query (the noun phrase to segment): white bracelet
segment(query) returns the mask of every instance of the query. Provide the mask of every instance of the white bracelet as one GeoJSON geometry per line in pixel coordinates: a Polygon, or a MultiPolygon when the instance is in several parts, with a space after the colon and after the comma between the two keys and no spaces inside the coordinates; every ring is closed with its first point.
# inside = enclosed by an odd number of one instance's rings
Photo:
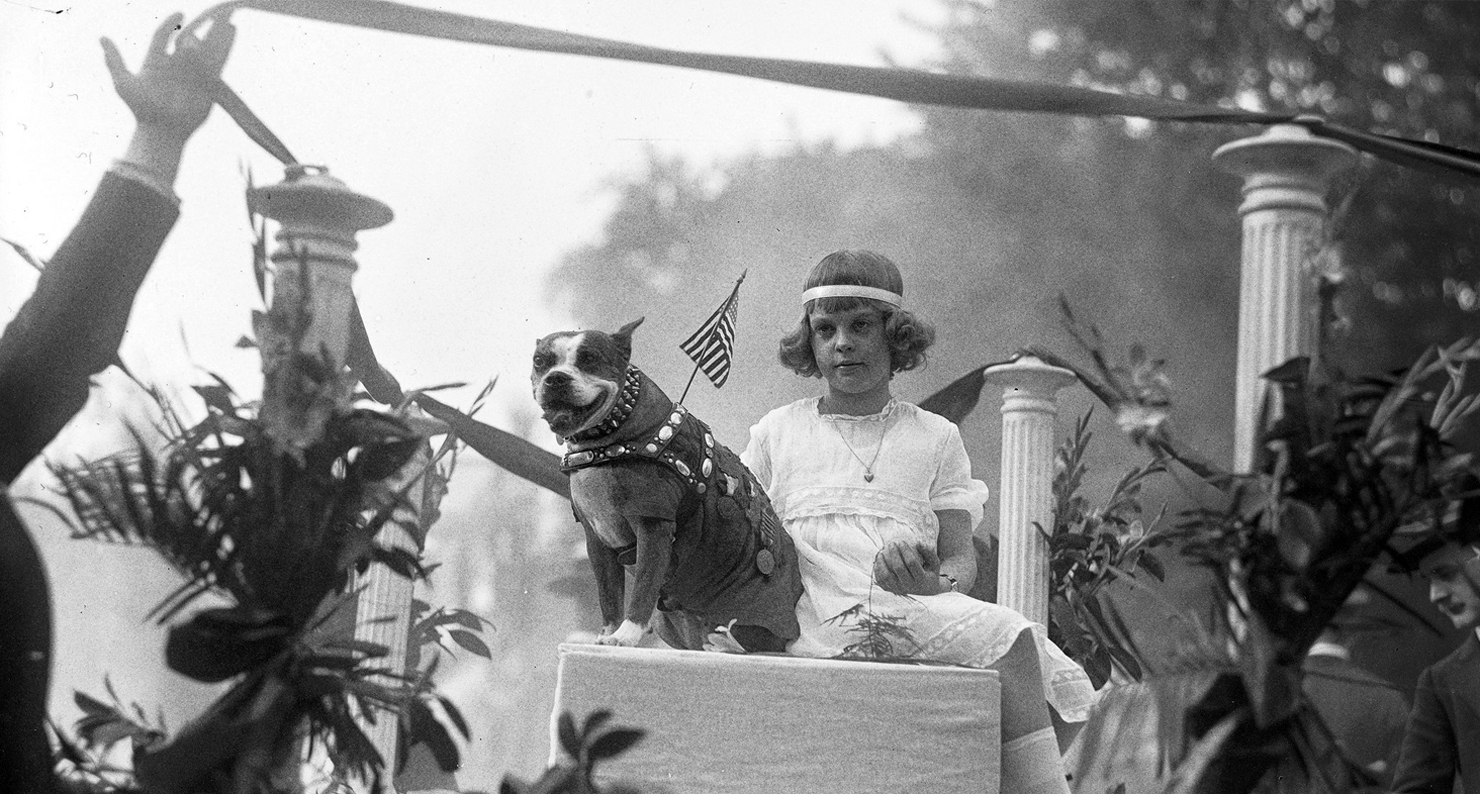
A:
{"type": "Polygon", "coordinates": [[[117,176],[140,184],[148,188],[177,205],[181,202],[178,196],[160,173],[154,169],[122,158],[114,161],[109,170],[117,176]]]}

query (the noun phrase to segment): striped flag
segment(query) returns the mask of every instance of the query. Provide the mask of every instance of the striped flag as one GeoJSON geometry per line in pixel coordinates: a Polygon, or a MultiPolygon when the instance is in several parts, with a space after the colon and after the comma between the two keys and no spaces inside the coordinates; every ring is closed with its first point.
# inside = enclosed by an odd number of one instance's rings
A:
{"type": "Polygon", "coordinates": [[[729,297],[704,323],[694,334],[680,344],[680,348],[696,363],[696,370],[702,370],[716,388],[724,385],[730,373],[736,320],[738,308],[738,290],[745,277],[743,272],[729,297]]]}

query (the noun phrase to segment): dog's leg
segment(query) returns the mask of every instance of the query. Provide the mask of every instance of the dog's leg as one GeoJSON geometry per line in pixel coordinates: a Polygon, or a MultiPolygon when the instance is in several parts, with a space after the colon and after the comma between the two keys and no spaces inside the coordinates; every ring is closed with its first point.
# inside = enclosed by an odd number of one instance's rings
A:
{"type": "Polygon", "coordinates": [[[606,644],[635,646],[647,632],[663,581],[667,574],[671,556],[675,522],[667,519],[643,517],[633,519],[630,523],[637,539],[637,559],[633,572],[633,584],[629,594],[623,621],[616,631],[600,641],[606,644]]]}
{"type": "Polygon", "coordinates": [[[605,643],[607,638],[617,630],[622,620],[625,589],[625,571],[615,551],[604,544],[591,529],[586,529],[586,540],[588,556],[595,576],[599,605],[604,625],[597,641],[605,643]]]}

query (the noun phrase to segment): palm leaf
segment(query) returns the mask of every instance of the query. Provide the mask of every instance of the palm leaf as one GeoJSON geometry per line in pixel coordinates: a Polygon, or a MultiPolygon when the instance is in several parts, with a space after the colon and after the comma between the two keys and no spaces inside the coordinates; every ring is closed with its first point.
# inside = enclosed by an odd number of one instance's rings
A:
{"type": "Polygon", "coordinates": [[[959,425],[977,405],[986,380],[984,371],[992,365],[988,364],[972,370],[919,402],[918,407],[944,417],[953,423],[959,425]]]}
{"type": "Polygon", "coordinates": [[[1225,717],[1197,740],[1183,761],[1177,765],[1163,789],[1164,794],[1193,794],[1199,791],[1203,783],[1204,776],[1214,761],[1219,759],[1226,745],[1242,721],[1242,714],[1234,713],[1225,717]]]}
{"type": "Polygon", "coordinates": [[[461,439],[481,455],[512,473],[569,499],[569,478],[560,470],[560,458],[520,437],[479,421],[425,394],[418,394],[415,398],[418,404],[430,414],[448,423],[461,439]]]}

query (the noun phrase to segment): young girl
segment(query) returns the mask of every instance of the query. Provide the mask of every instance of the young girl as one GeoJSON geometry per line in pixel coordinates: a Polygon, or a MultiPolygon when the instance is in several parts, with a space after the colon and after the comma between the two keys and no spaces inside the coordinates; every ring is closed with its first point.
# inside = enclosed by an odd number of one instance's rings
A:
{"type": "Polygon", "coordinates": [[[1003,775],[1020,791],[1067,791],[1046,701],[1068,724],[1084,721],[1095,696],[1086,674],[1047,639],[1045,630],[1012,610],[966,596],[977,574],[971,532],[982,516],[988,487],[974,478],[958,429],[950,421],[892,397],[892,375],[921,366],[935,331],[902,307],[903,281],[895,264],[873,252],[844,250],[828,255],[811,270],[803,291],[804,314],[799,326],[781,341],[780,361],[799,375],[825,379],[826,394],[774,409],[753,428],[744,460],[768,492],[778,515],[795,542],[805,591],[796,607],[802,635],[787,650],[801,656],[831,657],[858,641],[853,618],[861,611],[896,618],[914,640],[896,639],[892,651],[901,656],[1000,670],[1003,675],[1003,775]]]}

